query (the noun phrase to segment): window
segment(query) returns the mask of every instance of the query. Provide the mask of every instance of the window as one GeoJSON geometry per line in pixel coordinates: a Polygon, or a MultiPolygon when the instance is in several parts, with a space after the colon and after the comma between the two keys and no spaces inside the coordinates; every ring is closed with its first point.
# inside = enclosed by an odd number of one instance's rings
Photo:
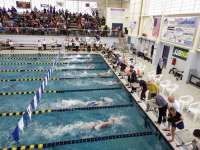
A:
{"type": "Polygon", "coordinates": [[[146,14],[149,15],[154,15],[169,14],[173,14],[190,13],[199,13],[200,11],[200,0],[146,0],[147,2],[147,7],[146,5],[147,10],[146,14]]]}

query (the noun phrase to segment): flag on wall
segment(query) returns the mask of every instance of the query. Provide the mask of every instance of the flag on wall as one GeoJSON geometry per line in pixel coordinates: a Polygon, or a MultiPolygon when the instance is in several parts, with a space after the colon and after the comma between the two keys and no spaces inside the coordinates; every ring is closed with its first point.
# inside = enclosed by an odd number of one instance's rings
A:
{"type": "Polygon", "coordinates": [[[160,16],[158,17],[153,17],[153,27],[152,34],[154,37],[158,37],[159,35],[160,29],[161,17],[160,16]]]}

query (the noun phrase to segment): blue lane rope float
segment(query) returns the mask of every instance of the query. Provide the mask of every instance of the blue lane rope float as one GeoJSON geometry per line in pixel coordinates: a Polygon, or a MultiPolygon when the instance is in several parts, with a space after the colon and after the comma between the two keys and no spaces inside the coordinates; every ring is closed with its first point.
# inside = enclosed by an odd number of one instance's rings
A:
{"type": "Polygon", "coordinates": [[[90,143],[104,141],[108,141],[118,139],[130,138],[135,137],[140,137],[156,135],[159,133],[150,131],[148,132],[133,132],[122,134],[118,134],[105,136],[97,137],[85,138],[73,140],[68,140],[55,142],[40,144],[36,144],[24,145],[16,147],[5,147],[1,149],[0,150],[22,150],[39,149],[52,148],[54,147],[66,145],[78,144],[85,143],[90,143]]]}
{"type": "MultiPolygon", "coordinates": [[[[110,75],[112,76],[93,76],[89,77],[91,76],[85,77],[74,77],[60,78],[51,78],[48,80],[52,81],[67,80],[80,79],[95,78],[112,78],[115,76],[110,75]]],[[[0,79],[0,82],[5,82],[20,81],[21,83],[21,81],[25,82],[34,81],[41,81],[44,79],[42,78],[19,78],[15,79],[0,79]]]]}
{"type": "MultiPolygon", "coordinates": [[[[47,113],[56,112],[69,112],[73,111],[86,110],[84,111],[92,110],[107,109],[122,108],[132,107],[135,105],[133,104],[123,104],[121,105],[102,106],[88,107],[77,107],[73,108],[57,109],[49,109],[43,110],[33,111],[32,114],[35,115],[47,113]]],[[[23,115],[24,112],[2,112],[1,114],[0,112],[0,117],[4,117],[19,116],[23,115]]]]}
{"type": "MultiPolygon", "coordinates": [[[[0,62],[0,65],[50,65],[54,63],[51,62],[0,62]]],[[[101,61],[91,61],[87,62],[61,62],[57,63],[58,65],[71,64],[100,64],[104,62],[101,61]]]]}
{"type": "MultiPolygon", "coordinates": [[[[45,69],[3,69],[5,70],[0,70],[0,72],[5,72],[3,73],[11,72],[9,73],[14,72],[45,72],[49,70],[45,69]]],[[[72,69],[68,68],[70,69],[55,69],[55,71],[62,71],[62,72],[66,71],[75,70],[79,71],[80,70],[106,70],[109,68],[70,68],[72,69]]]]}
{"type": "MultiPolygon", "coordinates": [[[[121,89],[121,87],[115,87],[113,88],[100,88],[88,89],[68,90],[44,90],[44,93],[60,93],[75,92],[81,92],[90,91],[94,91],[109,90],[114,90],[121,89]]],[[[15,92],[0,92],[0,96],[4,96],[17,95],[22,95],[35,94],[35,91],[19,91],[15,92]]]]}

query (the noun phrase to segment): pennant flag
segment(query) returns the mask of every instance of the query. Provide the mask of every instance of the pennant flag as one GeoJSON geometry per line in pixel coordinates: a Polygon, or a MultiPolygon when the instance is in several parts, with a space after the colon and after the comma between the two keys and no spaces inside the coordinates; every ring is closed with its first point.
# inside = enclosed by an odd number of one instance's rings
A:
{"type": "Polygon", "coordinates": [[[31,106],[30,104],[27,108],[27,112],[30,120],[31,120],[31,116],[32,114],[31,110],[31,106]]]}
{"type": "Polygon", "coordinates": [[[36,110],[38,105],[38,99],[36,95],[34,95],[33,102],[34,106],[34,110],[36,110]]]}
{"type": "Polygon", "coordinates": [[[38,100],[40,100],[42,96],[42,91],[41,86],[38,90],[39,98],[38,100]]]}
{"type": "Polygon", "coordinates": [[[40,100],[39,89],[36,93],[36,98],[38,102],[40,100]]]}
{"type": "Polygon", "coordinates": [[[49,81],[50,75],[50,71],[48,70],[47,78],[49,81]]]}
{"type": "Polygon", "coordinates": [[[14,139],[17,143],[19,140],[19,129],[18,124],[17,126],[12,133],[13,140],[14,139]]]}
{"type": "Polygon", "coordinates": [[[23,114],[23,118],[25,126],[29,125],[28,124],[29,119],[30,121],[29,117],[28,112],[26,112],[23,114]]]}
{"type": "Polygon", "coordinates": [[[49,71],[50,73],[50,77],[52,74],[52,69],[50,69],[49,71]]]}
{"type": "Polygon", "coordinates": [[[47,86],[48,82],[47,77],[45,77],[45,86],[47,86]]]}
{"type": "Polygon", "coordinates": [[[18,123],[18,128],[22,131],[23,131],[24,125],[24,121],[22,116],[18,123]]]}
{"type": "Polygon", "coordinates": [[[34,112],[36,110],[34,104],[34,100],[32,100],[31,103],[31,107],[34,112]]]}
{"type": "Polygon", "coordinates": [[[43,81],[41,87],[42,93],[44,93],[45,83],[45,81],[43,81]]]}

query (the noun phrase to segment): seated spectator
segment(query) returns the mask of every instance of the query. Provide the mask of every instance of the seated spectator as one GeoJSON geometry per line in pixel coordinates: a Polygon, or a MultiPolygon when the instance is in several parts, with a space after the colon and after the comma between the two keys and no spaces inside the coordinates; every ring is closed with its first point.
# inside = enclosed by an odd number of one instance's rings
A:
{"type": "Polygon", "coordinates": [[[23,13],[18,13],[16,9],[13,6],[12,8],[7,10],[4,8],[0,8],[0,28],[8,28],[8,29],[13,31],[14,32],[29,32],[36,31],[31,29],[33,28],[37,28],[37,32],[38,31],[43,34],[47,31],[44,30],[47,28],[51,28],[50,32],[61,33],[66,33],[67,35],[66,31],[70,31],[67,28],[74,27],[77,29],[82,29],[99,30],[101,25],[105,24],[105,18],[100,18],[95,12],[95,16],[92,16],[88,14],[76,13],[71,13],[66,10],[60,10],[56,11],[54,7],[50,6],[49,9],[44,9],[43,11],[39,11],[36,7],[30,12],[27,11],[23,13]]]}

